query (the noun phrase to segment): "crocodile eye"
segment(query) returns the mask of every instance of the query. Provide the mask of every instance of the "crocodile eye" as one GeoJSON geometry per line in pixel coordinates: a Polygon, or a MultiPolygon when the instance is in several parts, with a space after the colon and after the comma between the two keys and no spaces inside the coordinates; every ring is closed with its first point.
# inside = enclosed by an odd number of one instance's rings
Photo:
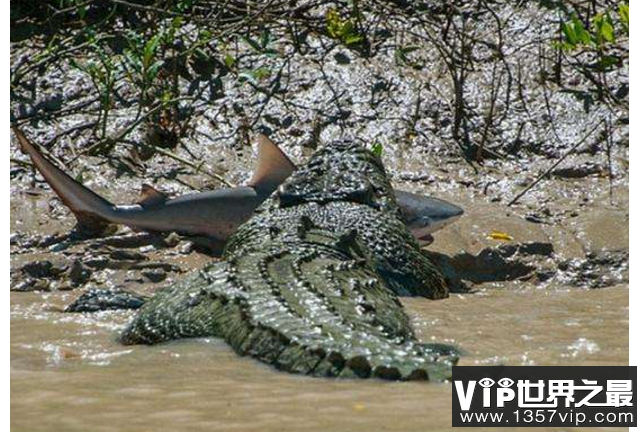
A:
{"type": "Polygon", "coordinates": [[[495,383],[495,381],[489,378],[483,378],[479,383],[481,386],[487,388],[493,386],[495,383]]]}
{"type": "Polygon", "coordinates": [[[498,384],[502,387],[507,388],[513,386],[514,382],[512,379],[505,377],[498,381],[498,384]]]}

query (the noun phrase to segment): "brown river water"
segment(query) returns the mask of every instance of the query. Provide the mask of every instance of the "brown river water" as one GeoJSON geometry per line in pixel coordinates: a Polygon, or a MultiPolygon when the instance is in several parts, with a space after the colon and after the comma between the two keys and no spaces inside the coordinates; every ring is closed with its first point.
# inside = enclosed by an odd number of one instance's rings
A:
{"type": "MultiPolygon", "coordinates": [[[[248,358],[240,358],[219,340],[189,340],[152,347],[122,347],[115,339],[116,333],[132,314],[121,312],[104,312],[92,315],[68,315],[57,311],[73,297],[67,293],[11,293],[11,407],[13,431],[173,431],[178,430],[241,431],[369,431],[376,430],[409,431],[444,430],[451,425],[451,390],[448,384],[393,383],[372,380],[362,381],[316,379],[279,373],[248,358]]],[[[628,286],[618,286],[603,290],[529,289],[518,290],[488,289],[475,294],[457,295],[439,302],[417,299],[404,300],[421,339],[454,342],[467,351],[460,364],[628,365],[628,286]]]]}

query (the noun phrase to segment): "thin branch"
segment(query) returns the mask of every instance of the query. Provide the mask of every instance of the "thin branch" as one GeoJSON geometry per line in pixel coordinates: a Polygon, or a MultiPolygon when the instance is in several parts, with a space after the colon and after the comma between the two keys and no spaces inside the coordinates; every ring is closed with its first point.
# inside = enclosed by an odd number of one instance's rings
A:
{"type": "Polygon", "coordinates": [[[567,151],[552,165],[543,173],[535,180],[530,184],[521,192],[512,199],[507,205],[508,206],[515,204],[518,200],[539,183],[551,173],[563,160],[573,152],[582,144],[587,140],[598,127],[604,123],[603,119],[595,125],[574,145],[567,151]]]}

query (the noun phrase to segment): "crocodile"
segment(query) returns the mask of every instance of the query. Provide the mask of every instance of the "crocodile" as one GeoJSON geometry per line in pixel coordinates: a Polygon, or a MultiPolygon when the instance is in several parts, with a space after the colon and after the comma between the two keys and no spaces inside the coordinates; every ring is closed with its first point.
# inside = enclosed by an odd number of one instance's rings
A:
{"type": "Polygon", "coordinates": [[[418,341],[398,296],[411,295],[439,299],[449,296],[446,283],[432,264],[421,252],[418,243],[405,226],[388,177],[379,157],[351,140],[339,140],[328,144],[314,153],[307,164],[292,174],[228,240],[222,258],[174,285],[159,290],[142,307],[120,335],[122,344],[155,344],[181,338],[222,337],[239,355],[250,356],[283,371],[320,377],[379,378],[393,380],[447,380],[457,359],[456,348],[439,344],[425,344],[418,341]]]}
{"type": "MultiPolygon", "coordinates": [[[[134,229],[155,232],[175,231],[182,234],[206,237],[211,250],[215,252],[222,251],[226,241],[238,226],[249,219],[257,207],[271,195],[281,183],[295,171],[296,165],[265,135],[258,135],[258,161],[253,175],[247,185],[179,196],[171,198],[149,185],[143,185],[140,198],[135,205],[115,205],[88,189],[46,158],[18,127],[13,126],[13,130],[23,151],[29,155],[34,165],[66,206],[70,209],[77,219],[79,231],[91,233],[104,230],[109,224],[124,224],[134,229]]],[[[394,191],[402,212],[402,217],[411,231],[423,245],[432,242],[432,233],[457,219],[464,212],[461,208],[445,201],[405,191],[394,191]]]]}

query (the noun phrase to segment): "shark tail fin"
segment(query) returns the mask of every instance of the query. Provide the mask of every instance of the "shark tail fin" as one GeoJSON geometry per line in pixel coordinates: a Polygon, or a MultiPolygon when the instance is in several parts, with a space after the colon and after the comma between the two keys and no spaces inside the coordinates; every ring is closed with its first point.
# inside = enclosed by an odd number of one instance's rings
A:
{"type": "Polygon", "coordinates": [[[269,191],[270,193],[274,190],[296,170],[296,166],[283,152],[276,144],[264,135],[260,134],[258,137],[258,160],[253,177],[249,181],[248,186],[261,190],[269,191]]]}
{"type": "Polygon", "coordinates": [[[23,152],[29,155],[33,164],[65,205],[72,211],[78,222],[78,228],[85,231],[104,231],[111,222],[109,217],[113,204],[93,192],[78,182],[43,156],[36,146],[26,136],[18,127],[12,125],[12,130],[17,138],[23,152]]]}

